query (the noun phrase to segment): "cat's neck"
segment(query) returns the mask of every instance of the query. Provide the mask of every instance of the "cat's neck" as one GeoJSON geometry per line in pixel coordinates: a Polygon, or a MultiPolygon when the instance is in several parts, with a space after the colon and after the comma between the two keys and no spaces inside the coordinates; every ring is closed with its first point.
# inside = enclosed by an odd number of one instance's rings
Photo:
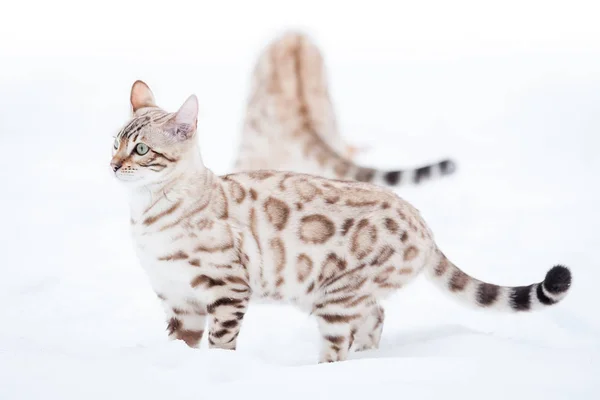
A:
{"type": "Polygon", "coordinates": [[[203,200],[210,197],[213,189],[215,180],[219,179],[214,173],[204,166],[199,150],[194,148],[184,155],[170,174],[166,176],[163,180],[145,186],[134,188],[130,191],[130,209],[133,220],[144,213],[149,207],[161,209],[161,202],[165,206],[179,200],[194,202],[203,200]]]}

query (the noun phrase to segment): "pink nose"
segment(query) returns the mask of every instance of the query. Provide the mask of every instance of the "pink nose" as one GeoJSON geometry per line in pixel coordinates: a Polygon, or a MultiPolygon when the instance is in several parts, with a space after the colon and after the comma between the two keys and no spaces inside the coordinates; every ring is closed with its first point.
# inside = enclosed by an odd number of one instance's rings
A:
{"type": "Polygon", "coordinates": [[[110,163],[110,165],[113,170],[114,173],[122,167],[122,164],[117,162],[114,162],[114,161],[110,163]]]}

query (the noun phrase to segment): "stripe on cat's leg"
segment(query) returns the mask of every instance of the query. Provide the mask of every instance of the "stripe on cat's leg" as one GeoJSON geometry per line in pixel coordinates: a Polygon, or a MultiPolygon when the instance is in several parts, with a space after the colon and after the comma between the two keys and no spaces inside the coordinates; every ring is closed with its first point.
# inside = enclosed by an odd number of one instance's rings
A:
{"type": "Polygon", "coordinates": [[[243,319],[248,307],[249,297],[243,298],[235,298],[236,293],[231,293],[217,299],[206,307],[210,315],[209,338],[208,336],[209,348],[215,348],[236,350],[237,340],[243,319]]]}
{"type": "Polygon", "coordinates": [[[168,337],[172,340],[183,340],[190,348],[199,348],[206,324],[206,320],[207,314],[205,308],[195,301],[191,301],[185,304],[181,304],[173,305],[167,301],[169,300],[164,298],[163,303],[167,318],[167,327],[168,337]]]}
{"type": "Polygon", "coordinates": [[[372,349],[378,349],[381,337],[385,315],[383,308],[376,304],[365,316],[365,317],[352,326],[350,349],[352,351],[360,351],[372,349]]]}
{"type": "Polygon", "coordinates": [[[329,309],[319,309],[317,316],[319,331],[322,337],[319,363],[343,361],[347,359],[350,343],[350,339],[353,322],[361,319],[362,315],[355,310],[340,311],[339,309],[329,309]]]}

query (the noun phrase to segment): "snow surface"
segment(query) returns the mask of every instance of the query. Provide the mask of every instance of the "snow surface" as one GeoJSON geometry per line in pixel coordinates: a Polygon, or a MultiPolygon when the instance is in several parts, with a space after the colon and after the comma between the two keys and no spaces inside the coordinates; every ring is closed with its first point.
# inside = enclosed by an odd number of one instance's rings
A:
{"type": "Polygon", "coordinates": [[[147,4],[139,13],[132,3],[74,10],[61,0],[28,13],[28,3],[13,4],[15,13],[2,13],[0,50],[0,113],[2,201],[0,313],[0,399],[82,399],[313,398],[438,398],[600,399],[600,315],[598,255],[600,218],[598,177],[600,172],[600,37],[595,10],[573,1],[566,10],[545,2],[542,10],[532,2],[505,2],[498,8],[439,2],[393,8],[386,2],[338,9],[309,1],[293,7],[265,1],[213,6],[197,1],[193,8],[147,4]],[[348,362],[317,366],[318,338],[315,321],[293,308],[279,305],[251,305],[235,352],[203,349],[191,350],[181,343],[167,341],[161,308],[133,252],[129,234],[127,199],[108,169],[113,136],[128,117],[129,88],[136,78],[147,81],[163,107],[174,110],[193,92],[200,100],[199,140],[206,164],[218,174],[231,168],[238,142],[250,69],[260,48],[287,26],[306,27],[325,51],[342,132],[351,141],[372,146],[360,160],[380,167],[411,166],[450,156],[459,162],[457,175],[417,188],[407,188],[397,191],[419,208],[434,231],[440,247],[457,265],[476,277],[501,284],[519,285],[541,280],[549,267],[562,262],[571,268],[575,279],[570,294],[560,305],[531,315],[499,315],[466,309],[453,302],[423,278],[385,302],[387,316],[380,350],[354,354],[348,362]]]}

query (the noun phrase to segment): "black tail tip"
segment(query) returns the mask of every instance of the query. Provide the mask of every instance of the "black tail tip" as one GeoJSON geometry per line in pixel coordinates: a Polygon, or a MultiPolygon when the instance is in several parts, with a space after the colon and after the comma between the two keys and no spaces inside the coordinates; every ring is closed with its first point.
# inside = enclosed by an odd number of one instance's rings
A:
{"type": "Polygon", "coordinates": [[[456,171],[457,167],[456,163],[452,160],[451,159],[447,159],[440,162],[439,163],[439,167],[442,175],[448,175],[452,174],[456,171]]]}
{"type": "Polygon", "coordinates": [[[571,272],[567,267],[560,265],[556,265],[549,270],[544,280],[543,284],[545,289],[549,292],[553,294],[558,294],[566,292],[570,288],[572,280],[571,272]]]}

